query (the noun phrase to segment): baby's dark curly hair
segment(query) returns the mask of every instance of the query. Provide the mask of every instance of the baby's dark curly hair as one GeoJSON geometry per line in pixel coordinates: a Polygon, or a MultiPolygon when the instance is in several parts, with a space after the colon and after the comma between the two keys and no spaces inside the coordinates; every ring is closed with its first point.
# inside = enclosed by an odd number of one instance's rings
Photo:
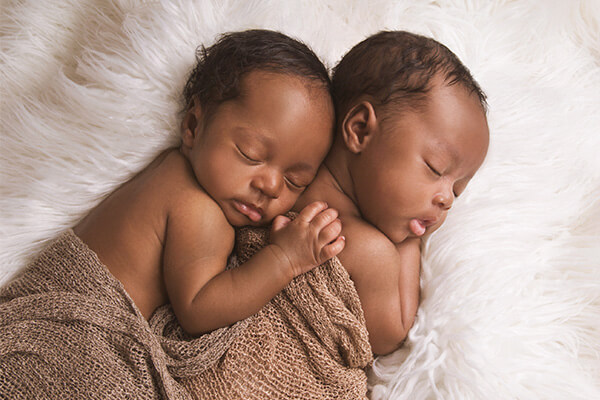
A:
{"type": "Polygon", "coordinates": [[[255,29],[224,34],[210,47],[201,46],[197,52],[197,63],[190,75],[184,89],[183,94],[186,110],[190,107],[194,98],[198,100],[207,114],[222,102],[235,98],[240,95],[240,82],[247,73],[256,70],[261,70],[294,75],[307,80],[308,83],[323,87],[328,93],[331,88],[331,82],[326,68],[320,60],[308,46],[279,32],[268,30],[255,29]]]}
{"type": "Polygon", "coordinates": [[[467,68],[452,51],[434,39],[404,31],[382,31],[366,39],[352,48],[333,69],[332,88],[336,111],[340,117],[344,115],[357,99],[363,95],[369,95],[379,104],[373,104],[395,113],[405,110],[420,111],[427,103],[427,96],[435,76],[441,75],[447,85],[459,84],[478,97],[483,110],[487,110],[486,96],[467,68]]]}

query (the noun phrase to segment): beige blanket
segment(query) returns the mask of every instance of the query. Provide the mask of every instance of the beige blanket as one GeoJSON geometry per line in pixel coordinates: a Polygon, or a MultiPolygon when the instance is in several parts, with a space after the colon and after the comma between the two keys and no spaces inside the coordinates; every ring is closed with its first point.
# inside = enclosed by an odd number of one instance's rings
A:
{"type": "MultiPolygon", "coordinates": [[[[12,399],[38,398],[141,399],[208,399],[321,398],[354,399],[367,397],[365,369],[372,360],[364,319],[356,291],[344,268],[336,259],[296,279],[258,314],[227,328],[223,328],[197,338],[189,338],[182,332],[170,308],[166,306],[156,311],[148,324],[122,286],[100,262],[95,254],[71,232],[67,231],[45,250],[18,278],[0,290],[0,396],[12,399]]],[[[265,231],[245,230],[238,236],[237,259],[244,260],[265,244],[265,231]]],[[[238,263],[234,256],[231,267],[238,263]]]]}

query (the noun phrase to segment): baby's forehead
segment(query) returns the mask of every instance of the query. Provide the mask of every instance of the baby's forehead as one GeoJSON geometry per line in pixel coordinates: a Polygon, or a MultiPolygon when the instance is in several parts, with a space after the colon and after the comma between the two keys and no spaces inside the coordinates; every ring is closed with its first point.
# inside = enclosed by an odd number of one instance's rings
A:
{"type": "MultiPolygon", "coordinates": [[[[390,133],[399,136],[398,140],[403,140],[402,130],[410,131],[418,136],[426,151],[436,155],[443,156],[457,164],[469,163],[479,165],[485,156],[489,142],[489,134],[486,113],[478,97],[460,85],[448,85],[431,90],[427,94],[427,100],[415,107],[407,107],[397,113],[391,110],[391,115],[387,116],[388,122],[383,122],[390,127],[384,129],[390,133]]],[[[382,119],[386,120],[385,114],[382,119]]]]}
{"type": "Polygon", "coordinates": [[[301,75],[284,71],[274,71],[267,69],[256,69],[246,73],[241,79],[239,95],[242,99],[246,98],[249,93],[255,94],[255,96],[260,98],[265,89],[266,85],[276,84],[282,81],[291,83],[296,89],[296,91],[301,92],[306,95],[308,101],[314,103],[321,111],[329,113],[333,117],[333,100],[328,86],[321,81],[308,76],[301,75]]]}
{"type": "Polygon", "coordinates": [[[449,138],[442,134],[430,137],[427,143],[427,149],[433,153],[442,155],[454,161],[460,160],[460,155],[461,143],[454,143],[449,140],[449,138]]]}

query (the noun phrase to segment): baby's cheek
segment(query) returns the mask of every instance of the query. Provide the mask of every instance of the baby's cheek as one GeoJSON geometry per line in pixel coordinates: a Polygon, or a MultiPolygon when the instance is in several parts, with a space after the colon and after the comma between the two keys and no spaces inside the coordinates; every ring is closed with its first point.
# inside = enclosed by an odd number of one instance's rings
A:
{"type": "Polygon", "coordinates": [[[439,221],[434,225],[429,228],[427,233],[432,233],[439,229],[443,224],[446,218],[446,215],[445,215],[441,217],[440,221],[439,221]]]}
{"type": "Polygon", "coordinates": [[[278,215],[288,213],[286,212],[290,211],[298,199],[300,194],[290,193],[279,198],[280,199],[275,200],[275,204],[273,204],[273,211],[274,213],[273,218],[278,215]]]}

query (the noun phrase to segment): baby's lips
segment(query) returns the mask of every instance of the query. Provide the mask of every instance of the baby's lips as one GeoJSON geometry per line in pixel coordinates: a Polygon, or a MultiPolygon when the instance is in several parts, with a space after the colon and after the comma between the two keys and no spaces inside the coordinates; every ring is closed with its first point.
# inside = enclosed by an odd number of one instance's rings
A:
{"type": "Polygon", "coordinates": [[[423,222],[417,219],[412,219],[409,223],[409,227],[413,234],[420,237],[421,236],[425,233],[426,228],[423,223],[423,222]]]}
{"type": "Polygon", "coordinates": [[[254,222],[258,222],[262,219],[262,215],[259,209],[251,205],[245,204],[241,202],[236,202],[235,204],[237,209],[243,214],[247,216],[248,218],[254,222]]]}

